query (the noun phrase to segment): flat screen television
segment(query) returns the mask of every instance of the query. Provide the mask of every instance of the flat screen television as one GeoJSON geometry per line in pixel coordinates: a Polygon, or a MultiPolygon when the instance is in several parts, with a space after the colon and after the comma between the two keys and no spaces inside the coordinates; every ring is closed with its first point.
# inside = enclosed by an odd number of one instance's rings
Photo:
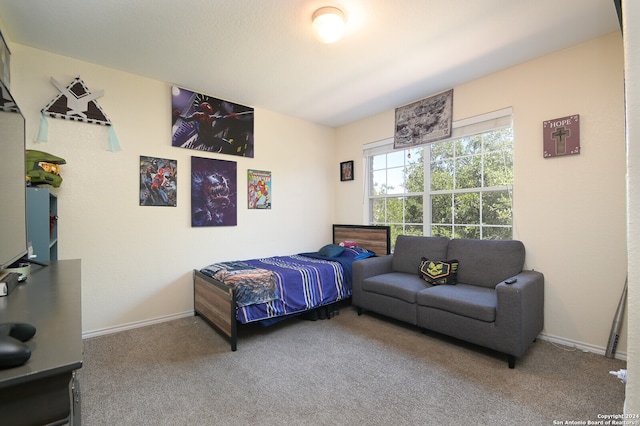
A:
{"type": "Polygon", "coordinates": [[[6,268],[27,254],[26,205],[26,198],[25,131],[25,120],[12,96],[0,80],[0,221],[0,271],[6,268]]]}

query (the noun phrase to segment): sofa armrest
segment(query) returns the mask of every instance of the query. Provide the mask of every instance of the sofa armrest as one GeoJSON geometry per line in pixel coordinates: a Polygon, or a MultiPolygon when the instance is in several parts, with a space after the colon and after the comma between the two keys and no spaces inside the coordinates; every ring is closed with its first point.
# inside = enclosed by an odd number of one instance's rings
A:
{"type": "Polygon", "coordinates": [[[377,257],[372,257],[356,261],[352,265],[352,288],[353,300],[356,301],[360,298],[362,290],[362,281],[367,278],[374,276],[392,272],[392,267],[391,269],[393,254],[377,257]]]}
{"type": "Polygon", "coordinates": [[[499,334],[501,340],[500,345],[506,353],[517,356],[522,356],[531,343],[535,340],[544,327],[544,276],[541,272],[527,270],[515,275],[517,280],[514,284],[499,283],[496,287],[497,296],[496,319],[496,327],[503,329],[499,334]]]}

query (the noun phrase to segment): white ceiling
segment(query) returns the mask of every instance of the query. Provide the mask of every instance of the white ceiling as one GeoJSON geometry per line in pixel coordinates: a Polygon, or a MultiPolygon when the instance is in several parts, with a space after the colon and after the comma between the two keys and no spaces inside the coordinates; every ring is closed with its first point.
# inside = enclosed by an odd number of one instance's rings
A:
{"type": "Polygon", "coordinates": [[[620,30],[613,0],[151,0],[0,0],[0,19],[10,43],[18,43],[166,82],[226,100],[285,114],[333,127],[400,106],[530,59],[620,30]],[[337,5],[348,15],[347,30],[343,40],[331,45],[320,44],[311,33],[311,16],[314,10],[325,5],[337,5]]]}

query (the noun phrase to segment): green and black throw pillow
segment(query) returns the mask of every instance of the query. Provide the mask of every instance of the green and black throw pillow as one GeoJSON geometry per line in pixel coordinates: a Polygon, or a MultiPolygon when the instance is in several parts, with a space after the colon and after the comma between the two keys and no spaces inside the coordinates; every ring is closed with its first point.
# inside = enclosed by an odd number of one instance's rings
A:
{"type": "Polygon", "coordinates": [[[430,260],[424,257],[422,257],[420,265],[420,274],[424,280],[433,285],[455,285],[457,281],[457,271],[459,264],[458,259],[443,261],[430,260]]]}

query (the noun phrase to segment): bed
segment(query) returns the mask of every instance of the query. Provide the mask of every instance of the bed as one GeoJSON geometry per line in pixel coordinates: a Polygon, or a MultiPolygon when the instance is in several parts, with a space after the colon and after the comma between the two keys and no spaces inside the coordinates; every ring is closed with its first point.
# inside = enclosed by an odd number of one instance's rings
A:
{"type": "MultiPolygon", "coordinates": [[[[229,340],[232,352],[237,349],[237,329],[239,324],[260,322],[266,325],[290,317],[321,312],[351,297],[351,265],[354,261],[374,255],[385,255],[390,253],[390,228],[386,226],[346,225],[333,225],[333,241],[315,252],[300,253],[288,256],[277,256],[265,258],[213,263],[193,272],[194,286],[194,312],[229,340]]],[[[323,317],[330,317],[333,310],[329,309],[323,317]]]]}

